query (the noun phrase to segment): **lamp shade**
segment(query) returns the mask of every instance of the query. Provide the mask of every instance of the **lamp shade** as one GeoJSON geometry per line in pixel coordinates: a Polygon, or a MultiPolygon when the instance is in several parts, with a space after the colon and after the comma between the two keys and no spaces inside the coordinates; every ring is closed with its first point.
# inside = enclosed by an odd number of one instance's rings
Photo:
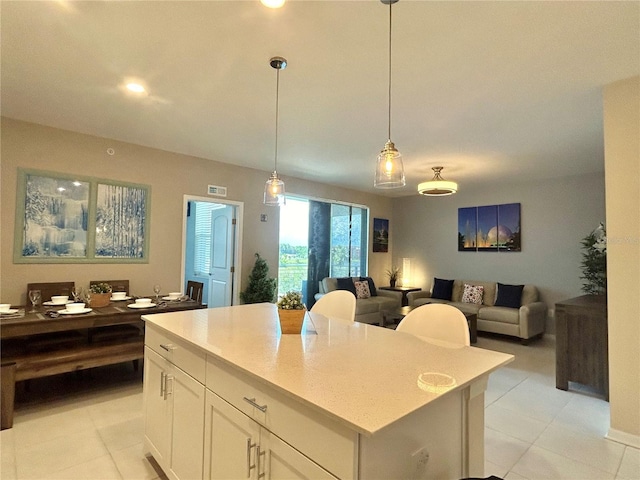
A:
{"type": "Polygon", "coordinates": [[[265,184],[264,195],[264,204],[270,206],[283,206],[286,204],[285,195],[285,186],[283,181],[278,176],[277,172],[275,170],[265,184]]]}
{"type": "Polygon", "coordinates": [[[435,173],[434,178],[429,181],[418,184],[418,193],[427,196],[445,196],[455,194],[458,189],[458,184],[455,182],[442,179],[440,173],[443,167],[432,167],[435,173]]]}
{"type": "Polygon", "coordinates": [[[388,140],[385,145],[384,149],[378,154],[376,172],[374,186],[378,188],[397,188],[405,185],[405,179],[403,163],[401,154],[395,147],[394,143],[388,140]]]}

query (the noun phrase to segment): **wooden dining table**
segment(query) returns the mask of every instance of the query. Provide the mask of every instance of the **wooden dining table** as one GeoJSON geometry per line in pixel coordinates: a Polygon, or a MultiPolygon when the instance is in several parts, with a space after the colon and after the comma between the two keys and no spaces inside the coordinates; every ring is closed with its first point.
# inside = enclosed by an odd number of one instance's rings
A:
{"type": "Polygon", "coordinates": [[[162,313],[207,308],[194,300],[161,301],[156,305],[145,308],[132,308],[133,299],[122,301],[112,301],[109,305],[78,314],[60,314],[67,308],[63,305],[47,306],[42,305],[35,308],[29,306],[13,308],[18,311],[11,314],[0,314],[0,338],[2,345],[0,352],[1,370],[0,374],[1,428],[12,428],[16,382],[123,362],[133,361],[135,366],[144,356],[144,322],[140,316],[156,313],[162,313]],[[119,335],[119,330],[126,330],[127,325],[133,334],[119,335]]]}

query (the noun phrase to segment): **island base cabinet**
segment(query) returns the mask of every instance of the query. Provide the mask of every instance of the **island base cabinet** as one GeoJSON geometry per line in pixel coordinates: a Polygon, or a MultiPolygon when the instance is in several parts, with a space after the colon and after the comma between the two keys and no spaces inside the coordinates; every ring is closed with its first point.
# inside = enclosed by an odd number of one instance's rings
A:
{"type": "Polygon", "coordinates": [[[175,480],[188,480],[203,478],[203,446],[205,386],[146,346],[145,350],[144,385],[145,445],[168,477],[175,480]]]}
{"type": "Polygon", "coordinates": [[[207,390],[206,395],[205,424],[205,441],[204,478],[211,480],[227,480],[232,478],[263,479],[335,479],[335,477],[273,434],[243,413],[211,391],[207,390]]]}

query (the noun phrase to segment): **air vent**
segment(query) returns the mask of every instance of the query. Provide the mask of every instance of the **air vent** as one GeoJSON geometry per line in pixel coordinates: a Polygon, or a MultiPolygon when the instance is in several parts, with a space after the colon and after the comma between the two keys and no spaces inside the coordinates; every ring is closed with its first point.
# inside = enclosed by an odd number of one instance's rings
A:
{"type": "Polygon", "coordinates": [[[227,195],[227,187],[211,185],[209,185],[208,188],[208,194],[217,196],[226,197],[227,195]]]}

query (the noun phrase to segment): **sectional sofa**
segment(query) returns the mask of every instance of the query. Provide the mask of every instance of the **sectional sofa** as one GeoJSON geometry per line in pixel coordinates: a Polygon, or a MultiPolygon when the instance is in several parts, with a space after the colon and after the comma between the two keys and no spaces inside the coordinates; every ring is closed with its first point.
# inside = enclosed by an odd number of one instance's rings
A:
{"type": "Polygon", "coordinates": [[[319,293],[315,295],[316,299],[329,292],[338,289],[345,289],[350,291],[356,295],[356,308],[355,321],[377,325],[381,323],[382,315],[382,310],[391,310],[401,306],[402,298],[403,293],[376,289],[374,282],[370,277],[346,277],[342,278],[330,277],[325,277],[319,284],[319,293]],[[363,281],[367,282],[370,296],[366,298],[358,298],[355,288],[355,282],[361,282],[363,281]]]}
{"type": "Polygon", "coordinates": [[[520,338],[522,343],[526,345],[534,337],[543,337],[547,309],[546,304],[540,301],[537,288],[533,285],[508,285],[495,282],[463,280],[445,280],[436,278],[431,292],[427,291],[411,292],[407,295],[410,306],[417,306],[429,303],[446,303],[454,306],[466,313],[476,313],[478,317],[477,324],[478,331],[483,331],[508,335],[520,338]],[[465,288],[465,284],[475,288],[465,288]]]}

